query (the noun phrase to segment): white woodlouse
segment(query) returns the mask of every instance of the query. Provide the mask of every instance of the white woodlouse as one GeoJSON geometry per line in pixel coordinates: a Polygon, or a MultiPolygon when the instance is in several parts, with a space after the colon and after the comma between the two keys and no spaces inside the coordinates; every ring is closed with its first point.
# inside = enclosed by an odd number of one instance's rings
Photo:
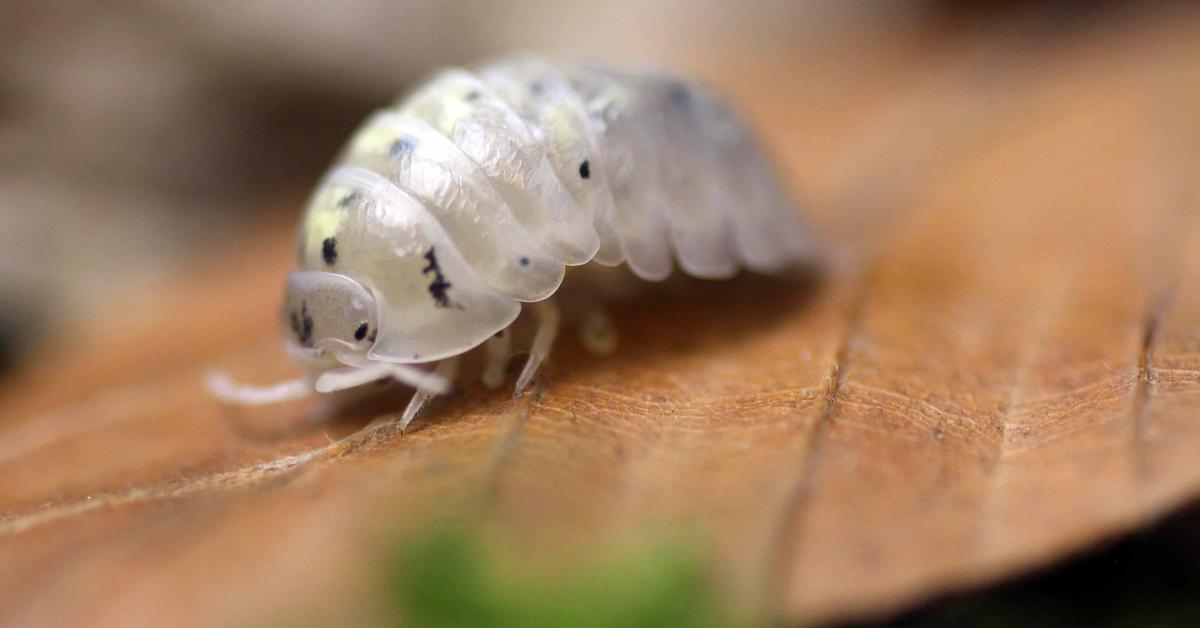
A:
{"type": "Polygon", "coordinates": [[[235,385],[222,375],[209,381],[216,395],[229,402],[255,405],[345,389],[391,377],[418,389],[400,420],[404,428],[431,397],[448,391],[462,353],[485,344],[484,384],[501,385],[512,336],[504,333],[528,302],[537,323],[528,357],[516,385],[518,394],[528,385],[555,341],[560,317],[553,299],[570,265],[626,266],[640,279],[653,282],[668,278],[675,262],[690,276],[712,279],[730,278],[741,267],[770,274],[803,261],[813,252],[797,216],[779,189],[762,152],[732,111],[702,87],[669,76],[622,72],[584,65],[553,64],[534,57],[512,57],[468,70],[443,70],[393,106],[371,116],[353,136],[309,201],[300,229],[300,269],[287,277],[288,352],[309,368],[309,377],[266,388],[235,385]]]}

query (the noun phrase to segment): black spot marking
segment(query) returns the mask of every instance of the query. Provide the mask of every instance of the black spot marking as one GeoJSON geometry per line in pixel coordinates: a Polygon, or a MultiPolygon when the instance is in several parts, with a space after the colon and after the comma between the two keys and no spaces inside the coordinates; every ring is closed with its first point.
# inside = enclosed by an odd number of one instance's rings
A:
{"type": "Polygon", "coordinates": [[[504,334],[504,330],[502,329],[494,334],[494,337],[498,338],[502,338],[504,334]]]}
{"type": "Polygon", "coordinates": [[[529,90],[532,94],[536,95],[540,95],[544,93],[545,89],[544,84],[539,81],[535,81],[529,84],[529,90]]]}
{"type": "Polygon", "coordinates": [[[290,326],[302,347],[312,347],[312,338],[314,322],[307,309],[306,302],[302,302],[302,307],[299,313],[292,311],[289,315],[290,326]]]}
{"type": "Polygon", "coordinates": [[[481,93],[477,90],[470,90],[466,95],[466,100],[473,102],[479,100],[481,97],[481,93]]]}
{"type": "Polygon", "coordinates": [[[360,199],[361,193],[357,191],[351,193],[340,199],[338,203],[338,207],[345,208],[352,204],[360,199]]]}
{"type": "Polygon", "coordinates": [[[584,160],[579,167],[579,174],[581,178],[586,180],[590,178],[590,165],[588,160],[584,160]]]}
{"type": "Polygon", "coordinates": [[[322,244],[322,255],[326,265],[333,266],[338,258],[337,245],[337,239],[332,237],[324,240],[322,244]]]}
{"type": "Polygon", "coordinates": [[[454,303],[449,299],[448,290],[453,286],[445,278],[441,270],[436,256],[435,247],[430,247],[424,256],[428,263],[426,267],[422,269],[422,274],[433,274],[433,281],[428,288],[430,294],[439,308],[447,308],[456,307],[460,309],[462,307],[454,303]]]}
{"type": "Polygon", "coordinates": [[[376,342],[377,337],[378,333],[378,328],[377,328],[373,330],[372,330],[368,338],[368,341],[372,343],[376,342]]]}
{"type": "Polygon", "coordinates": [[[366,338],[369,326],[367,322],[364,322],[359,325],[354,334],[354,338],[358,341],[362,341],[366,338]]]}
{"type": "Polygon", "coordinates": [[[393,157],[412,152],[415,148],[417,144],[416,138],[405,136],[394,141],[390,148],[389,153],[393,157]]]}
{"type": "Polygon", "coordinates": [[[522,256],[519,260],[519,264],[523,267],[527,267],[530,263],[530,259],[527,257],[522,256]]]}

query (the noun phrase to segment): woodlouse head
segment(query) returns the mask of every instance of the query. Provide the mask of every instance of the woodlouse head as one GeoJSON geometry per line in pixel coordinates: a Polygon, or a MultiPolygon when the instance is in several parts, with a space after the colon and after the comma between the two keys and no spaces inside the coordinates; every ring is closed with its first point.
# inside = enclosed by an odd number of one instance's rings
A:
{"type": "Polygon", "coordinates": [[[288,339],[296,354],[316,360],[348,353],[366,353],[374,343],[377,327],[376,304],[372,292],[360,282],[341,274],[318,271],[304,271],[289,274],[283,316],[289,332],[288,339]]]}

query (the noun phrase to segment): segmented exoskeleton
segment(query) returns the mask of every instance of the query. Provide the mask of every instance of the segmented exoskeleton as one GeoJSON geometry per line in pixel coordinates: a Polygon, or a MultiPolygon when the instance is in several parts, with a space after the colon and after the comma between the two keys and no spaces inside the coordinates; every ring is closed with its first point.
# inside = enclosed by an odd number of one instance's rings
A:
{"type": "Polygon", "coordinates": [[[485,385],[500,385],[512,338],[502,333],[529,303],[538,324],[516,391],[524,390],[551,349],[560,321],[553,299],[569,266],[626,264],[636,277],[652,282],[667,279],[676,263],[690,276],[714,279],[729,278],[741,268],[773,273],[802,261],[812,253],[805,232],[752,137],[733,112],[702,87],[665,75],[623,72],[579,64],[554,64],[532,57],[516,57],[465,70],[443,70],[393,106],[372,115],[353,136],[309,201],[299,232],[299,271],[288,276],[285,311],[291,353],[312,369],[311,377],[266,389],[235,386],[222,377],[212,380],[218,395],[233,402],[260,403],[293,398],[311,391],[332,392],[390,376],[418,388],[401,421],[405,426],[430,397],[448,390],[461,354],[486,343],[485,385]]]}

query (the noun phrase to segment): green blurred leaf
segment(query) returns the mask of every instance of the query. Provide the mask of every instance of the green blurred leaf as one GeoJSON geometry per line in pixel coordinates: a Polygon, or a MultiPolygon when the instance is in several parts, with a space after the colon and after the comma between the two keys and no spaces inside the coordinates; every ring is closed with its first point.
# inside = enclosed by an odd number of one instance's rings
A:
{"type": "Polygon", "coordinates": [[[655,626],[703,627],[725,626],[729,623],[710,584],[704,564],[694,546],[676,539],[644,544],[640,549],[616,551],[605,559],[587,562],[565,573],[534,573],[513,558],[487,551],[479,534],[459,526],[448,526],[403,544],[389,568],[390,618],[397,625],[445,628],[476,626],[548,627],[655,626]]]}

